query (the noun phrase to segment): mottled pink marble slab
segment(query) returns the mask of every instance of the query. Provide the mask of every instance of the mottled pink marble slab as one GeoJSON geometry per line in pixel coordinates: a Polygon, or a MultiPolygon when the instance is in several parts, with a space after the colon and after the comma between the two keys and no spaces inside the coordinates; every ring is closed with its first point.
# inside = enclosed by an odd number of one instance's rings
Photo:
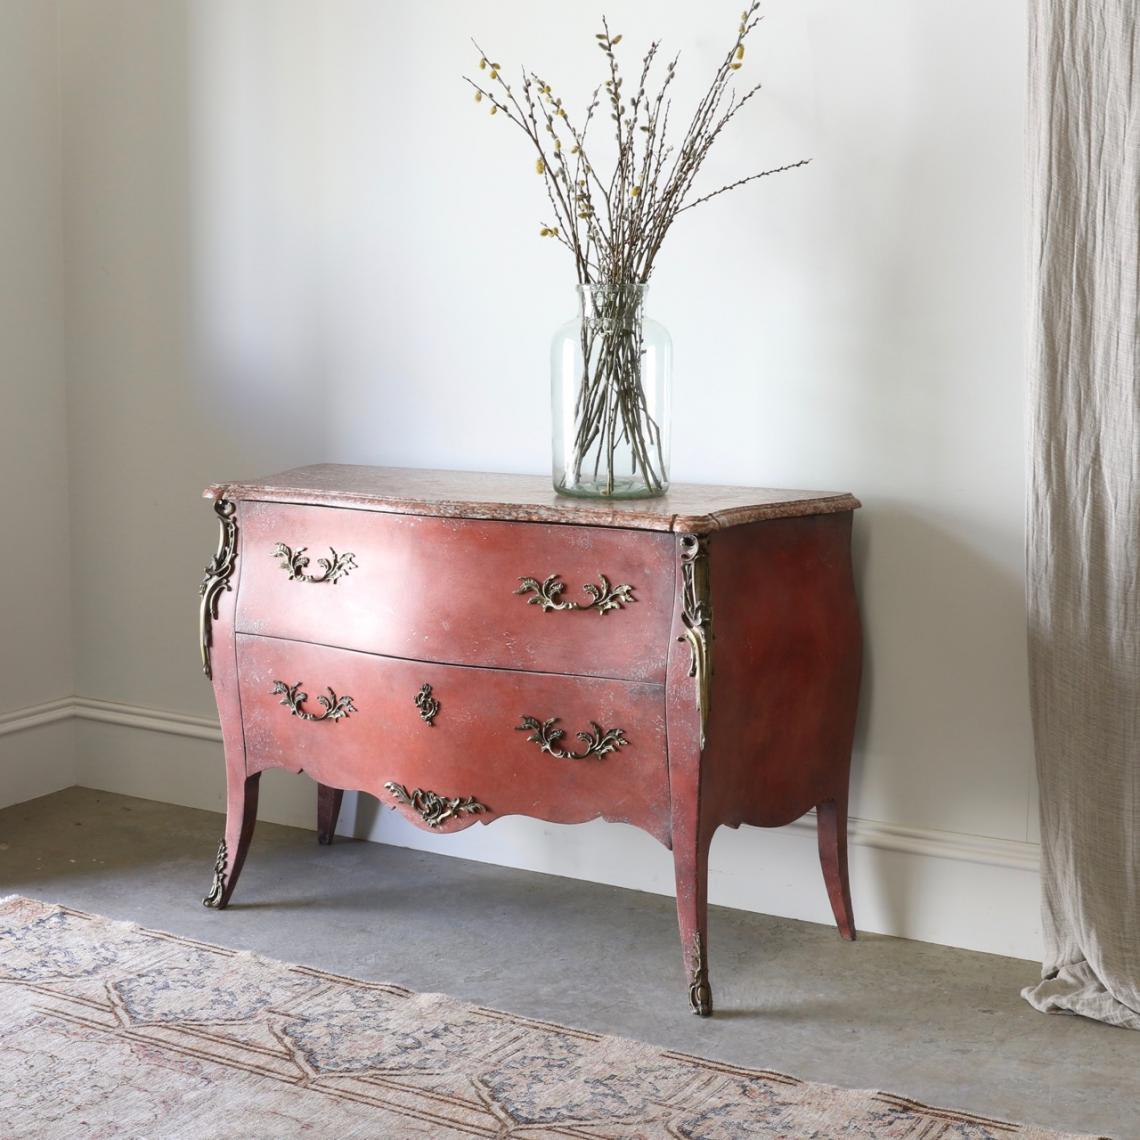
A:
{"type": "Polygon", "coordinates": [[[616,501],[569,498],[555,494],[548,478],[537,476],[318,463],[249,482],[216,483],[206,489],[204,497],[272,501],[359,508],[402,514],[572,524],[702,534],[736,525],[776,518],[837,513],[857,509],[861,503],[849,493],[746,488],[695,484],[674,484],[666,496],[655,499],[616,501]]]}

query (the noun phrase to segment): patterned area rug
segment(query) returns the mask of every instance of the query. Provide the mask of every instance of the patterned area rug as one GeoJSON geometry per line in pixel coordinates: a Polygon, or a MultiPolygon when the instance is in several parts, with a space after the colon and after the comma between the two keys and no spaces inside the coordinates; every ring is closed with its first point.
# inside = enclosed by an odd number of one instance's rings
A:
{"type": "Polygon", "coordinates": [[[1059,1134],[932,1108],[896,1096],[809,1083],[772,1072],[746,1069],[468,1005],[452,999],[328,974],[13,896],[0,902],[0,1135],[25,1138],[86,1137],[206,1138],[222,1140],[303,1136],[340,1137],[525,1138],[743,1140],[750,1138],[915,1140],[1058,1140],[1059,1134]]]}

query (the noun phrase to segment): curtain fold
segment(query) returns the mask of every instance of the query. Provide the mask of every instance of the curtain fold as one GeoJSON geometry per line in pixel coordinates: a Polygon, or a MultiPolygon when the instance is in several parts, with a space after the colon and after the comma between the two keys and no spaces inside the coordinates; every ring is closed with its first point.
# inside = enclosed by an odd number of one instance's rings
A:
{"type": "Polygon", "coordinates": [[[1029,174],[1030,178],[1031,374],[1028,425],[1027,591],[1032,713],[1040,790],[1045,951],[1042,982],[1022,992],[1031,1004],[1042,1011],[1065,1010],[1140,1030],[1140,392],[1137,363],[1140,250],[1140,24],[1136,0],[1030,0],[1029,174]]]}

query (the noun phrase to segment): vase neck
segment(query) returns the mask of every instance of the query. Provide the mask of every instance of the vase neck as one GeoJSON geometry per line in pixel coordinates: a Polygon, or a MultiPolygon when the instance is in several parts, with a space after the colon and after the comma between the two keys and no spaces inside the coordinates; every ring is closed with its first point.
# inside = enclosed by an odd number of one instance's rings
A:
{"type": "Polygon", "coordinates": [[[644,300],[649,285],[639,283],[582,284],[578,286],[579,314],[582,319],[602,319],[625,324],[643,319],[644,300]]]}

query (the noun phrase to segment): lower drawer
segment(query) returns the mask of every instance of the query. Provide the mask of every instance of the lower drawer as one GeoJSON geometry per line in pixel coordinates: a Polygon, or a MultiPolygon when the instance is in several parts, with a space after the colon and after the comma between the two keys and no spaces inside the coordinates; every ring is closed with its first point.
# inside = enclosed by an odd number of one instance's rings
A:
{"type": "Polygon", "coordinates": [[[369,792],[422,826],[446,832],[511,813],[561,823],[581,822],[597,817],[635,824],[667,844],[670,822],[663,686],[657,684],[425,663],[267,637],[237,635],[238,677],[249,775],[273,766],[305,772],[323,784],[369,792]]]}

